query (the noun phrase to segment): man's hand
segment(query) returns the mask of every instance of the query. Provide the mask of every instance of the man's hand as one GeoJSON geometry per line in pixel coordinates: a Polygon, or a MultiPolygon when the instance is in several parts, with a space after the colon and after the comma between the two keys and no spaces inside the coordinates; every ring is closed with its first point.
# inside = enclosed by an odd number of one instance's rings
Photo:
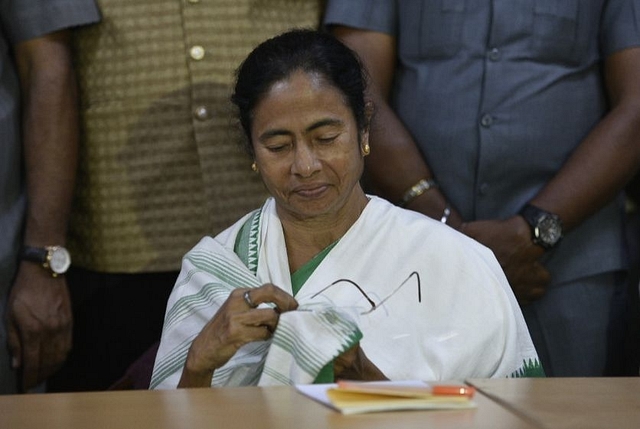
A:
{"type": "MultiPolygon", "coordinates": [[[[75,179],[78,149],[78,128],[77,92],[71,47],[71,30],[67,29],[17,43],[13,48],[21,87],[23,147],[28,202],[22,243],[35,246],[65,243],[75,179]]],[[[43,381],[60,367],[71,348],[72,320],[69,296],[65,277],[54,278],[41,267],[31,262],[22,262],[8,300],[7,317],[8,340],[15,367],[22,370],[21,384],[23,390],[28,390],[43,381]]]]}
{"type": "Polygon", "coordinates": [[[518,215],[505,220],[494,220],[476,221],[463,224],[460,230],[465,234],[475,239],[491,249],[502,267],[516,297],[521,305],[525,305],[543,296],[550,281],[550,274],[539,261],[544,252],[543,248],[533,243],[529,226],[521,216],[518,215]]]}
{"type": "Polygon", "coordinates": [[[46,270],[34,263],[22,262],[8,300],[7,317],[8,342],[14,368],[21,370],[21,390],[27,391],[45,380],[63,365],[72,344],[72,318],[70,300],[65,276],[54,278],[46,270]]]}

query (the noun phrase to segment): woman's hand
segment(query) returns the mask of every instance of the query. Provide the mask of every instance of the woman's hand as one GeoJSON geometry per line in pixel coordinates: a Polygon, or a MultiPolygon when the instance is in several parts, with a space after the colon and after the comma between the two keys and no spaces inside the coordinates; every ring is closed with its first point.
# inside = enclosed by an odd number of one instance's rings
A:
{"type": "Polygon", "coordinates": [[[233,291],[215,315],[205,326],[195,339],[191,345],[178,387],[210,387],[214,370],[226,364],[241,347],[249,342],[265,340],[271,337],[277,325],[280,313],[297,309],[298,304],[292,296],[272,284],[266,284],[258,288],[250,289],[237,289],[233,291]],[[263,303],[274,303],[276,308],[254,308],[263,303]],[[248,292],[248,300],[244,295],[248,292]]]}
{"type": "Polygon", "coordinates": [[[334,374],[335,380],[343,379],[346,380],[356,380],[367,381],[384,380],[388,379],[367,357],[358,342],[358,344],[337,357],[334,362],[334,374]]]}

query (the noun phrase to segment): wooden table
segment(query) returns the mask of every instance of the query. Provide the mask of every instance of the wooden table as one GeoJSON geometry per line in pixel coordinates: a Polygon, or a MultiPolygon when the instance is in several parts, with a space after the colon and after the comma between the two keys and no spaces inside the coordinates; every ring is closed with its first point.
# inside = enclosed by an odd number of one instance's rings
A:
{"type": "Polygon", "coordinates": [[[467,380],[479,390],[474,399],[478,405],[477,409],[448,411],[406,411],[344,416],[298,393],[293,387],[200,389],[187,389],[163,391],[134,391],[18,395],[0,396],[0,429],[77,429],[143,429],[186,428],[191,429],[280,428],[340,428],[359,429],[420,428],[557,429],[588,429],[593,428],[640,429],[640,378],[548,378],[544,379],[489,379],[467,380]]]}
{"type": "Polygon", "coordinates": [[[468,383],[474,385],[481,394],[492,399],[529,422],[542,428],[565,429],[640,429],[640,377],[631,378],[557,378],[535,379],[490,379],[468,380],[468,383]]]}
{"type": "Polygon", "coordinates": [[[7,429],[81,429],[144,429],[148,428],[213,429],[261,429],[265,428],[282,429],[296,428],[313,429],[318,428],[383,429],[440,428],[532,429],[536,426],[480,394],[475,399],[479,408],[466,410],[428,411],[406,411],[344,416],[300,394],[291,387],[274,387],[268,388],[244,387],[240,388],[204,389],[185,389],[165,391],[133,391],[20,395],[0,396],[0,429],[7,429]]]}

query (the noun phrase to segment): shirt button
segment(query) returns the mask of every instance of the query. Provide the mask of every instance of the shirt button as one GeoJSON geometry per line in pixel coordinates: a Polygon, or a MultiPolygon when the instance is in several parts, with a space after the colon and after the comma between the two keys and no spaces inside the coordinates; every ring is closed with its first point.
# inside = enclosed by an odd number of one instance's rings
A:
{"type": "Polygon", "coordinates": [[[196,119],[203,121],[207,119],[208,119],[209,115],[208,109],[204,106],[199,106],[194,109],[194,115],[196,119]]]}
{"type": "Polygon", "coordinates": [[[501,53],[499,49],[498,48],[494,48],[490,50],[488,56],[491,61],[496,61],[500,60],[501,56],[501,53]]]}
{"type": "Polygon", "coordinates": [[[490,185],[487,183],[482,183],[479,188],[479,194],[481,195],[485,195],[488,193],[490,185]]]}
{"type": "Polygon", "coordinates": [[[491,115],[487,114],[486,114],[484,115],[483,115],[480,122],[483,127],[490,127],[493,123],[493,118],[491,115]]]}
{"type": "Polygon", "coordinates": [[[199,45],[196,45],[190,48],[190,55],[192,59],[196,60],[200,60],[204,58],[205,54],[205,51],[203,47],[199,45]]]}

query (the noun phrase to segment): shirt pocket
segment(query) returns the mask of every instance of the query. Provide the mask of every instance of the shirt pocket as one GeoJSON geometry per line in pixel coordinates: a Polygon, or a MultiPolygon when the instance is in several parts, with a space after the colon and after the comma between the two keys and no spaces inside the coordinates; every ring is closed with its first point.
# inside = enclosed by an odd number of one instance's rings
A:
{"type": "Polygon", "coordinates": [[[579,0],[535,0],[533,11],[533,22],[531,44],[536,58],[543,61],[563,63],[574,63],[579,60],[583,52],[579,52],[578,45],[578,32],[579,0]]]}
{"type": "Polygon", "coordinates": [[[399,48],[402,54],[409,56],[417,56],[427,58],[445,58],[453,56],[460,50],[462,42],[462,32],[466,8],[466,0],[438,0],[434,1],[422,0],[403,0],[398,2],[400,10],[400,27],[398,39],[399,48]]]}

